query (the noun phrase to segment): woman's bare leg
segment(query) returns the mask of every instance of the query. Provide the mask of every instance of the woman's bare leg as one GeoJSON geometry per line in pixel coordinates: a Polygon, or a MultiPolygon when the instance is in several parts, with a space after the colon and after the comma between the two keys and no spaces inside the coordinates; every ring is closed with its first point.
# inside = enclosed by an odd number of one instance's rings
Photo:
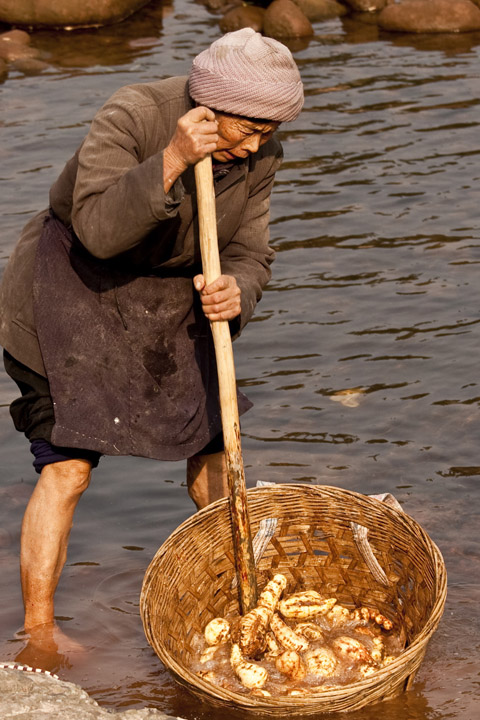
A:
{"type": "Polygon", "coordinates": [[[225,457],[224,451],[218,453],[201,455],[196,455],[188,459],[187,464],[187,484],[189,494],[199,510],[218,499],[228,495],[228,484],[225,457]]]}
{"type": "Polygon", "coordinates": [[[21,544],[21,576],[25,615],[25,629],[28,633],[36,626],[54,622],[54,594],[66,559],[68,542],[75,509],[82,494],[89,485],[92,465],[86,460],[68,460],[44,466],[42,472],[26,509],[22,525],[21,544]]]}

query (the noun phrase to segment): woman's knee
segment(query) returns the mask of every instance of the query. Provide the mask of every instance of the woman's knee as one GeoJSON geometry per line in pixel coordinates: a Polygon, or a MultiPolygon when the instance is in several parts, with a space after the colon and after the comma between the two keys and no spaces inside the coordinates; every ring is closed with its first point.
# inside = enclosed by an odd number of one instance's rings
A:
{"type": "Polygon", "coordinates": [[[62,494],[72,496],[80,496],[88,487],[90,482],[92,466],[89,461],[81,459],[72,459],[53,463],[45,466],[42,470],[39,481],[43,485],[47,484],[62,492],[62,494]]]}

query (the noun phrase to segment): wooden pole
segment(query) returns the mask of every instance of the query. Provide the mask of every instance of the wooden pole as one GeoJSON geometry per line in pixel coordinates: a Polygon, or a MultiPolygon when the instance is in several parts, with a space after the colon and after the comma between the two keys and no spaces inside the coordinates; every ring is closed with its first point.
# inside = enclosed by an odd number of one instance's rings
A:
{"type": "MultiPolygon", "coordinates": [[[[247,503],[245,479],[241,448],[235,372],[232,343],[228,321],[216,321],[210,323],[215,349],[219,386],[219,392],[230,501],[233,535],[233,541],[242,615],[257,605],[257,588],[253,550],[247,503]]],[[[195,165],[195,173],[201,250],[203,270],[206,284],[210,284],[221,275],[221,267],[218,246],[215,199],[211,156],[207,156],[195,165]]]]}

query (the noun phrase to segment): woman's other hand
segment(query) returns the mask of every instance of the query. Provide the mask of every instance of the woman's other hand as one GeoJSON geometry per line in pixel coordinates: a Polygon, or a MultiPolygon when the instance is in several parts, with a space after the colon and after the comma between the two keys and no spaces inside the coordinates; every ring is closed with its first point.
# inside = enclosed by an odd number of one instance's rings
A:
{"type": "Polygon", "coordinates": [[[241,291],[234,277],[229,275],[222,275],[206,287],[204,276],[200,274],[194,277],[194,285],[196,290],[200,292],[203,310],[206,316],[210,321],[227,320],[232,320],[241,314],[241,291]]]}

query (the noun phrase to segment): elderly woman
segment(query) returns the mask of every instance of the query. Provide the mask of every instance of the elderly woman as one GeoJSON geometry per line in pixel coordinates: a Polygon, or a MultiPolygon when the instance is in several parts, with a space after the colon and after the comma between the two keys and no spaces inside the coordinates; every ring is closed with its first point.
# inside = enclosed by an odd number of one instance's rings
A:
{"type": "MultiPolygon", "coordinates": [[[[96,115],[86,138],[50,190],[50,212],[42,212],[27,225],[4,273],[0,335],[7,371],[17,383],[23,395],[12,403],[11,412],[16,428],[27,435],[40,477],[26,511],[22,531],[21,564],[26,630],[53,622],[53,596],[64,562],[74,510],[101,455],[134,455],[166,460],[187,459],[188,491],[199,508],[225,494],[221,426],[214,352],[208,321],[229,320],[234,338],[249,320],[269,278],[273,253],[268,244],[269,201],[275,174],[281,159],[281,146],[273,135],[281,122],[295,119],[303,105],[303,88],[297,68],[288,48],[247,28],[224,36],[195,58],[189,76],[130,86],[117,91],[96,115]],[[222,276],[207,287],[201,273],[193,165],[210,152],[213,157],[222,276]]],[[[244,412],[251,403],[239,394],[239,411],[244,412]]]]}

